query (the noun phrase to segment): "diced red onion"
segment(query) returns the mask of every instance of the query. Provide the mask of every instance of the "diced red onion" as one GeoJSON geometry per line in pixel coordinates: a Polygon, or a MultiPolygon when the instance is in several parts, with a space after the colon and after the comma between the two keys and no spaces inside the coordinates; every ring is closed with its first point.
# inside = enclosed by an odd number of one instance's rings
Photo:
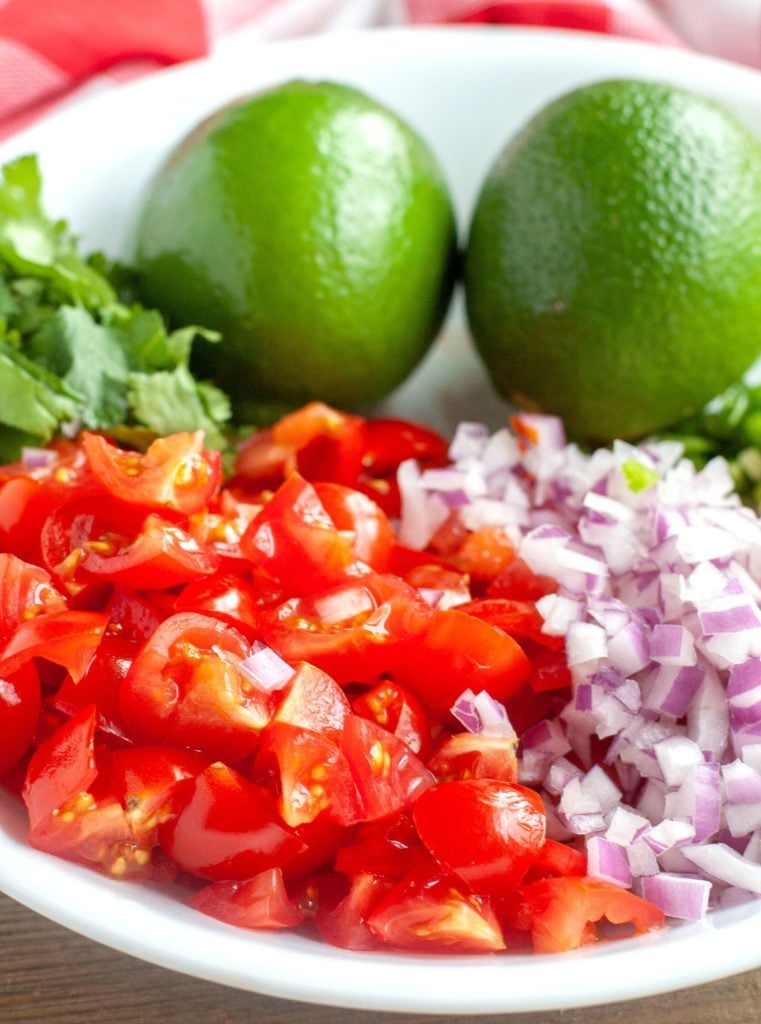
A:
{"type": "Polygon", "coordinates": [[[724,807],[724,814],[729,832],[734,837],[747,836],[761,828],[761,801],[750,804],[729,804],[724,807]]]}
{"type": "Polygon", "coordinates": [[[690,921],[700,921],[706,914],[712,884],[705,879],[668,874],[664,872],[650,877],[643,877],[641,885],[642,897],[657,906],[669,917],[690,921]]]}
{"type": "Polygon", "coordinates": [[[682,625],[676,624],[659,624],[654,627],[650,640],[650,657],[661,665],[678,666],[691,666],[695,664],[697,659],[695,648],[694,637],[690,631],[682,625]]]}
{"type": "Polygon", "coordinates": [[[695,837],[695,829],[688,821],[664,818],[643,837],[643,840],[657,855],[676,846],[682,846],[692,843],[695,837]]]}
{"type": "Polygon", "coordinates": [[[628,864],[633,878],[639,878],[656,875],[661,870],[655,852],[640,838],[626,848],[628,864]]]}
{"type": "Polygon", "coordinates": [[[258,689],[266,693],[270,693],[284,688],[295,674],[295,670],[273,650],[256,640],[252,646],[252,653],[239,664],[239,668],[254,684],[258,689]]]}
{"type": "Polygon", "coordinates": [[[605,838],[621,846],[627,846],[642,838],[652,827],[647,819],[623,806],[617,806],[613,812],[605,834],[605,838]]]}
{"type": "Polygon", "coordinates": [[[589,876],[625,888],[631,887],[632,876],[625,850],[620,846],[600,836],[590,836],[586,841],[587,864],[587,872],[589,876]]]}
{"type": "Polygon", "coordinates": [[[520,440],[504,429],[490,436],[480,425],[462,424],[451,447],[452,466],[427,477],[408,465],[401,472],[403,542],[422,548],[446,517],[455,515],[465,529],[499,525],[534,572],[555,578],[558,590],[537,602],[546,635],[563,637],[574,691],[556,717],[527,731],[520,748],[520,777],[539,787],[547,808],[549,834],[583,836],[600,862],[611,844],[624,850],[635,887],[664,881],[663,902],[690,921],[703,915],[712,878],[723,882],[712,890],[714,901],[750,890],[761,867],[761,826],[757,819],[761,745],[761,520],[738,501],[725,460],[716,459],[698,472],[676,442],[636,445],[619,441],[590,455],[562,441],[558,423],[530,414],[519,421],[520,440]],[[658,482],[642,491],[631,491],[626,464],[632,460],[653,471],[658,482]],[[596,737],[609,739],[603,768],[595,765],[596,737]],[[722,850],[717,871],[699,862],[704,851],[722,850]]]}
{"type": "Polygon", "coordinates": [[[654,752],[662,773],[664,781],[670,786],[678,786],[682,784],[696,765],[703,763],[703,755],[698,745],[685,736],[675,735],[665,738],[654,745],[654,752]]]}
{"type": "Polygon", "coordinates": [[[490,696],[485,690],[476,695],[472,690],[466,689],[458,698],[450,710],[452,714],[468,732],[494,737],[502,737],[517,741],[515,731],[509,720],[505,707],[490,696]]]}
{"type": "Polygon", "coordinates": [[[707,875],[728,884],[761,896],[761,864],[750,862],[726,844],[720,843],[689,846],[681,850],[684,856],[707,875]]]}
{"type": "Polygon", "coordinates": [[[732,804],[752,804],[761,801],[761,775],[746,763],[739,759],[721,767],[721,772],[727,801],[732,804]]]}
{"type": "Polygon", "coordinates": [[[29,469],[46,468],[58,459],[58,452],[53,450],[29,446],[23,446],[21,450],[21,461],[24,466],[29,469]]]}

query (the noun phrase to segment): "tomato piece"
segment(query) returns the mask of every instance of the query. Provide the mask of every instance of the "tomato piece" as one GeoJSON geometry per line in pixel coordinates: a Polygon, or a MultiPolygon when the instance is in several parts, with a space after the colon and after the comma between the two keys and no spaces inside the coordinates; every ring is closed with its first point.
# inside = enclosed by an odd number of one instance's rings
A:
{"type": "Polygon", "coordinates": [[[360,825],[353,842],[343,846],[336,852],[335,869],[343,874],[356,875],[364,872],[396,880],[402,879],[423,859],[429,856],[419,838],[409,810],[390,817],[360,825]]]}
{"type": "Polygon", "coordinates": [[[272,436],[275,443],[294,450],[302,448],[315,438],[322,436],[340,437],[351,427],[364,422],[361,417],[339,411],[322,402],[314,401],[282,417],[272,428],[272,436]]]}
{"type": "Polygon", "coordinates": [[[20,623],[38,616],[67,610],[67,600],[56,590],[50,576],[44,569],[26,562],[12,554],[0,553],[0,637],[7,638],[20,623]]]}
{"type": "Polygon", "coordinates": [[[520,646],[503,631],[455,609],[434,612],[427,631],[419,637],[411,655],[394,668],[395,678],[417,695],[430,715],[442,721],[451,720],[449,710],[464,689],[471,689],[477,693],[485,689],[495,700],[502,701],[517,691],[529,675],[530,665],[520,646]]]}
{"type": "Polygon", "coordinates": [[[28,561],[39,563],[41,554],[40,539],[42,527],[49,514],[63,502],[79,496],[94,495],[99,492],[99,487],[89,470],[84,454],[79,448],[58,442],[60,450],[54,453],[50,463],[35,469],[31,469],[18,463],[0,468],[0,547],[28,561]]]}
{"type": "Polygon", "coordinates": [[[250,523],[261,510],[262,502],[253,503],[236,498],[228,488],[222,491],[213,504],[189,516],[187,522],[187,531],[200,546],[214,550],[219,557],[221,571],[239,574],[248,572],[249,564],[240,549],[240,541],[250,523]]]}
{"type": "Polygon", "coordinates": [[[366,442],[365,438],[366,422],[358,417],[347,417],[337,434],[324,433],[313,437],[297,449],[295,456],[295,464],[299,473],[310,481],[330,481],[345,485],[355,486],[362,470],[366,442]]]}
{"type": "Polygon", "coordinates": [[[458,606],[458,610],[477,618],[501,629],[505,632],[521,641],[527,638],[537,645],[559,651],[564,648],[564,638],[551,635],[542,631],[544,620],[532,601],[520,601],[504,598],[479,598],[458,606]]]}
{"type": "Polygon", "coordinates": [[[468,534],[458,551],[456,557],[457,564],[477,582],[486,582],[494,579],[513,562],[516,556],[515,549],[503,527],[483,527],[468,534]]]}
{"type": "Polygon", "coordinates": [[[224,573],[198,579],[186,585],[175,601],[176,612],[198,612],[216,617],[234,627],[252,640],[256,630],[257,615],[261,605],[261,598],[251,584],[241,577],[230,573],[224,573]]]}
{"type": "Polygon", "coordinates": [[[255,777],[269,781],[278,793],[278,810],[284,821],[291,827],[297,827],[313,821],[321,814],[343,826],[351,825],[360,820],[360,806],[357,790],[348,761],[335,740],[328,735],[282,722],[273,722],[263,731],[255,765],[255,777]]]}
{"type": "Polygon", "coordinates": [[[559,585],[557,580],[550,577],[535,574],[529,567],[526,562],[519,558],[515,558],[489,583],[486,594],[490,597],[511,599],[521,601],[536,601],[541,597],[557,591],[559,585]]]}
{"type": "Polygon", "coordinates": [[[293,857],[283,868],[284,877],[289,880],[302,878],[331,865],[340,846],[351,839],[354,829],[342,825],[323,814],[311,821],[295,827],[294,832],[306,845],[304,852],[293,857]]]}
{"type": "Polygon", "coordinates": [[[378,939],[370,930],[367,923],[368,918],[391,887],[388,881],[368,873],[360,873],[349,879],[348,886],[339,883],[331,887],[332,891],[325,885],[319,887],[319,896],[314,921],[321,938],[326,942],[339,948],[354,950],[372,950],[380,948],[381,944],[378,939]]]}
{"type": "Polygon", "coordinates": [[[520,643],[531,664],[531,669],[528,681],[530,688],[538,693],[549,691],[570,690],[573,680],[567,661],[564,647],[558,649],[535,643],[527,639],[521,639],[520,643]]]}
{"type": "Polygon", "coordinates": [[[434,784],[434,777],[404,742],[375,723],[353,714],[346,721],[340,738],[340,747],[348,762],[358,790],[360,805],[359,820],[370,821],[400,812],[413,804],[423,792],[434,784]]]}
{"type": "Polygon", "coordinates": [[[271,868],[280,866],[304,850],[305,844],[278,818],[267,793],[224,764],[214,763],[195,777],[178,783],[174,791],[173,816],[159,828],[159,839],[163,850],[177,866],[191,874],[213,881],[243,881],[271,868]]]}
{"type": "Polygon", "coordinates": [[[352,548],[355,560],[363,562],[378,572],[386,572],[391,550],[395,541],[395,532],[387,516],[376,502],[361,492],[334,482],[315,482],[313,486],[320,501],[338,530],[353,533],[352,548]]]}
{"type": "Polygon", "coordinates": [[[545,953],[569,951],[597,940],[595,925],[604,918],[614,925],[629,925],[636,935],[662,928],[666,919],[660,909],[622,888],[590,878],[569,876],[542,879],[529,884],[520,892],[529,912],[533,946],[536,952],[545,953]]]}
{"type": "Polygon", "coordinates": [[[433,612],[411,586],[393,576],[372,574],[306,598],[294,598],[261,614],[258,619],[261,638],[291,664],[306,661],[321,668],[342,685],[353,682],[372,682],[384,673],[391,672],[405,659],[415,640],[427,628],[433,612]]]}
{"type": "Polygon", "coordinates": [[[91,705],[70,719],[41,744],[30,760],[22,793],[30,818],[29,840],[33,847],[70,859],[101,867],[114,876],[147,874],[150,869],[151,852],[133,832],[121,804],[109,789],[106,779],[99,788],[94,743],[96,709],[91,705]]]}
{"type": "Polygon", "coordinates": [[[20,623],[0,654],[0,674],[12,674],[35,657],[43,658],[65,668],[76,683],[84,676],[102,639],[108,620],[104,613],[80,611],[62,611],[33,618],[20,623]]]}
{"type": "Polygon", "coordinates": [[[155,440],[144,454],[120,449],[102,436],[86,433],[82,434],[82,445],[92,473],[107,493],[124,502],[158,510],[169,510],[188,515],[205,507],[217,493],[221,480],[221,455],[217,452],[203,450],[203,430],[192,433],[178,433],[155,440]]]}
{"type": "Polygon", "coordinates": [[[166,597],[156,592],[137,592],[117,589],[112,592],[105,609],[109,619],[109,628],[117,632],[123,639],[142,642],[150,637],[164,617],[172,612],[174,599],[171,595],[166,597]]]}
{"type": "Polygon", "coordinates": [[[63,506],[50,515],[43,528],[42,547],[46,565],[71,593],[76,593],[92,581],[104,581],[124,589],[165,589],[212,573],[218,568],[219,558],[213,549],[200,547],[187,532],[153,514],[141,519],[112,502],[98,503],[96,511],[90,501],[77,501],[63,506]]]}
{"type": "Polygon", "coordinates": [[[431,744],[431,731],[426,714],[421,704],[415,696],[403,687],[390,680],[382,680],[351,703],[354,713],[373,722],[392,733],[422,759],[427,757],[431,744]]]}
{"type": "Polygon", "coordinates": [[[584,877],[587,873],[587,857],[584,851],[575,849],[569,845],[547,838],[543,846],[538,853],[526,877],[527,882],[549,875],[556,876],[577,876],[584,877]]]}
{"type": "Polygon", "coordinates": [[[280,722],[317,732],[339,734],[352,710],[344,693],[334,680],[326,673],[315,667],[306,663],[301,663],[289,685],[287,692],[273,717],[273,722],[280,722]]]}
{"type": "Polygon", "coordinates": [[[442,435],[427,427],[410,421],[391,418],[378,418],[367,421],[363,467],[368,477],[386,477],[395,472],[400,463],[408,459],[415,459],[424,469],[447,465],[449,443],[442,435]]]}
{"type": "Polygon", "coordinates": [[[255,749],[260,731],[271,717],[273,698],[257,690],[238,666],[250,654],[250,645],[244,637],[217,619],[188,612],[168,617],[156,630],[135,659],[120,689],[120,709],[131,735],[140,743],[169,743],[189,746],[230,763],[237,763],[255,749]]]}
{"type": "Polygon", "coordinates": [[[499,921],[488,899],[469,892],[458,879],[430,861],[417,867],[384,897],[368,918],[368,927],[382,942],[397,949],[430,952],[438,949],[449,952],[476,953],[502,951],[505,946],[499,921]]]}
{"type": "Polygon", "coordinates": [[[97,718],[96,707],[89,705],[73,717],[38,747],[29,764],[23,795],[33,829],[71,799],[87,791],[97,775],[94,758],[94,735],[97,718]]]}
{"type": "Polygon", "coordinates": [[[272,867],[245,881],[224,881],[214,882],[192,895],[190,903],[194,908],[225,923],[245,928],[271,930],[296,926],[303,921],[304,915],[288,897],[280,868],[272,867]]]}
{"type": "Polygon", "coordinates": [[[469,602],[471,597],[470,582],[468,575],[441,565],[427,563],[414,566],[402,575],[409,582],[431,606],[443,610],[455,606],[460,607],[469,602]]]}
{"type": "Polygon", "coordinates": [[[96,706],[98,713],[98,729],[129,743],[129,735],[119,707],[119,693],[121,685],[131,667],[140,646],[133,641],[106,634],[103,638],[84,676],[77,682],[67,675],[52,700],[52,706],[68,716],[91,704],[96,706]]]}
{"type": "Polygon", "coordinates": [[[545,841],[546,819],[541,799],[537,793],[522,786],[489,779],[471,779],[442,783],[422,794],[415,805],[413,816],[421,840],[439,863],[462,879],[471,891],[492,895],[503,895],[517,888],[545,841]]]}
{"type": "Polygon", "coordinates": [[[41,704],[41,697],[39,677],[33,664],[26,664],[13,674],[4,675],[0,680],[0,776],[4,775],[19,762],[30,746],[36,730],[41,704]]]}
{"type": "Polygon", "coordinates": [[[428,761],[427,766],[440,782],[481,778],[496,780],[511,783],[518,781],[517,749],[517,739],[503,736],[493,736],[482,734],[458,733],[451,735],[445,735],[428,761]]]}
{"type": "Polygon", "coordinates": [[[257,493],[268,489],[275,490],[283,481],[288,472],[293,469],[294,445],[276,442],[274,428],[266,428],[255,431],[238,445],[234,469],[234,475],[230,483],[234,489],[241,490],[247,493],[257,493]]]}
{"type": "Polygon", "coordinates": [[[292,474],[252,521],[241,539],[241,551],[266,578],[277,581],[287,594],[309,594],[318,592],[346,578],[350,567],[354,567],[354,575],[361,571],[355,559],[350,538],[338,530],[323,507],[313,486],[297,474],[292,474]]]}

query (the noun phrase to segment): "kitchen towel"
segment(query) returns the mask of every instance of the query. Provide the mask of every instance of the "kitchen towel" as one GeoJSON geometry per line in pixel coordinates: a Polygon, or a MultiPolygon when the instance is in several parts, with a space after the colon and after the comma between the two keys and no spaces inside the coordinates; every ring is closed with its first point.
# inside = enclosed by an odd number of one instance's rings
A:
{"type": "Polygon", "coordinates": [[[5,137],[55,108],[167,66],[208,54],[229,34],[245,29],[253,40],[272,40],[343,29],[396,24],[475,23],[541,26],[619,35],[670,45],[690,47],[744,63],[761,67],[761,2],[750,0],[239,0],[0,0],[0,138],[5,137]]]}

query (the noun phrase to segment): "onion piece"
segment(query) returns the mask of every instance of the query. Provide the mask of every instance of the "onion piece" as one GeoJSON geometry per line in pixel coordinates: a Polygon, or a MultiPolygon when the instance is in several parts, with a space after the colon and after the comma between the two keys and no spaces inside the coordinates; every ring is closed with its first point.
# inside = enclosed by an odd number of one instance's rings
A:
{"type": "Polygon", "coordinates": [[[690,921],[700,921],[706,914],[712,884],[704,879],[670,874],[663,872],[657,875],[642,878],[641,891],[642,897],[657,906],[669,917],[690,921]]]}
{"type": "Polygon", "coordinates": [[[256,640],[252,646],[252,653],[245,659],[239,663],[239,669],[261,692],[270,693],[283,689],[297,672],[273,650],[256,640]]]}

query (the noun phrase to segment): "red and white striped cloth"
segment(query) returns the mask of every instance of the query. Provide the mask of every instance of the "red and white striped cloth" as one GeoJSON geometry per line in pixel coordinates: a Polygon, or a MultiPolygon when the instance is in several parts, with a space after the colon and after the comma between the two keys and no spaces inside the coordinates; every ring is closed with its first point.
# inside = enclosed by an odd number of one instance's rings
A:
{"type": "Polygon", "coordinates": [[[545,26],[612,34],[693,48],[761,67],[761,0],[0,0],[0,139],[61,104],[148,73],[160,67],[201,56],[212,51],[221,38],[244,27],[261,41],[364,26],[412,23],[488,23],[545,26]]]}

